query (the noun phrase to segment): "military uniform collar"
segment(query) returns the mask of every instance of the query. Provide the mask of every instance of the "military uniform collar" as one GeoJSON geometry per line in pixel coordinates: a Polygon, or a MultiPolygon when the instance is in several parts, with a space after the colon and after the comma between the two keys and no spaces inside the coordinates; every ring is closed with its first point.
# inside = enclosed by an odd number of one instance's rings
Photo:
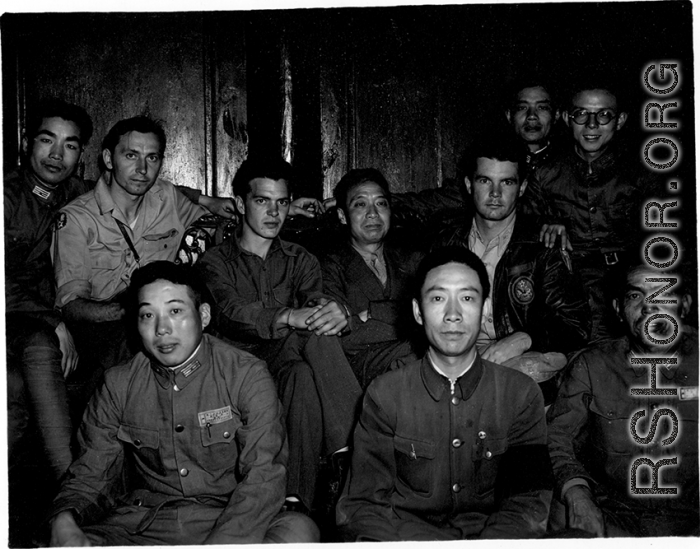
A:
{"type": "Polygon", "coordinates": [[[164,366],[152,359],[150,363],[152,369],[156,375],[156,379],[161,386],[166,389],[171,387],[176,391],[180,391],[186,388],[188,384],[202,372],[209,363],[209,343],[206,335],[204,335],[197,350],[186,362],[174,368],[164,366]]]}
{"type": "MultiPolygon", "coordinates": [[[[452,396],[450,391],[451,383],[449,379],[435,370],[427,353],[422,360],[420,369],[421,378],[426,389],[432,398],[436,401],[440,401],[444,395],[452,396]]],[[[482,359],[478,354],[469,370],[456,380],[455,387],[454,396],[466,401],[471,397],[480,381],[482,377],[484,368],[482,359]]]]}

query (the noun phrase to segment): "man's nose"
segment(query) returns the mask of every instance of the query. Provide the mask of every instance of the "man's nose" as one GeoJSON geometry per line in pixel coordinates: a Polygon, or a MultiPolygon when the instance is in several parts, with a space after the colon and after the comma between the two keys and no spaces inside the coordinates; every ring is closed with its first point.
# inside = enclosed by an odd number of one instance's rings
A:
{"type": "Polygon", "coordinates": [[[62,159],[63,155],[63,150],[59,142],[54,142],[50,150],[49,154],[51,158],[56,159],[62,159]]]}
{"type": "Polygon", "coordinates": [[[156,334],[160,336],[170,333],[171,329],[170,322],[167,318],[162,316],[158,316],[156,323],[156,334]]]}
{"type": "Polygon", "coordinates": [[[137,164],[136,168],[137,172],[142,174],[146,174],[147,170],[147,162],[145,158],[140,158],[137,160],[137,164]]]}
{"type": "Polygon", "coordinates": [[[529,107],[527,111],[527,118],[530,119],[534,119],[538,118],[536,108],[534,107],[529,107]]]}
{"type": "Polygon", "coordinates": [[[495,197],[500,197],[502,193],[502,189],[500,184],[495,183],[491,185],[490,194],[489,192],[490,196],[495,197]]]}
{"type": "Polygon", "coordinates": [[[588,117],[586,123],[586,127],[595,128],[597,128],[599,125],[597,118],[597,113],[588,113],[588,117]]]}
{"type": "Polygon", "coordinates": [[[274,216],[278,216],[279,214],[279,205],[275,202],[270,202],[268,208],[268,215],[274,216]]]}
{"type": "Polygon", "coordinates": [[[450,322],[461,322],[462,318],[462,312],[460,307],[456,299],[449,298],[446,304],[445,315],[445,321],[450,322]]]}
{"type": "Polygon", "coordinates": [[[642,307],[642,311],[643,315],[650,315],[652,314],[660,311],[660,307],[655,303],[651,303],[644,300],[642,307]]]}
{"type": "Polygon", "coordinates": [[[369,217],[375,217],[379,214],[378,213],[376,206],[374,204],[370,204],[368,208],[367,215],[369,217]]]}

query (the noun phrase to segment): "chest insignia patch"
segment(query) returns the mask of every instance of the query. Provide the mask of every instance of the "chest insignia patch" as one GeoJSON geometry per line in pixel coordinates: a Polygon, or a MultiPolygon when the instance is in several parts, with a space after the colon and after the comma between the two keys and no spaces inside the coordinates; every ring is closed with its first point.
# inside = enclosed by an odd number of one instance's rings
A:
{"type": "Polygon", "coordinates": [[[530,303],[534,300],[534,288],[533,281],[527,276],[523,275],[515,279],[510,285],[510,297],[516,302],[522,305],[526,305],[530,303]]]}
{"type": "Polygon", "coordinates": [[[680,387],[679,396],[680,400],[698,400],[698,387],[697,386],[693,387],[680,387]]]}
{"type": "Polygon", "coordinates": [[[59,230],[67,225],[67,217],[65,213],[61,212],[56,216],[55,221],[55,230],[59,230]]]}
{"type": "Polygon", "coordinates": [[[51,192],[37,185],[35,185],[31,192],[45,200],[49,199],[51,195],[51,192]]]}
{"type": "Polygon", "coordinates": [[[195,360],[195,361],[184,368],[181,372],[183,376],[187,378],[188,377],[198,369],[201,365],[201,363],[197,360],[195,360]]]}
{"type": "Polygon", "coordinates": [[[229,406],[222,408],[206,411],[198,413],[198,419],[200,427],[205,427],[205,426],[224,422],[233,419],[233,416],[230,404],[229,406]]]}

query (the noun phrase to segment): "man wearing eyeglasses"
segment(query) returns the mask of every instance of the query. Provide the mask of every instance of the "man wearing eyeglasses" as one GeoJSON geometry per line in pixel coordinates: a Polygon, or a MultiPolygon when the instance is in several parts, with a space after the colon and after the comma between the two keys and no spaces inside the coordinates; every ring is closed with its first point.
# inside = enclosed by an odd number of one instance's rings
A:
{"type": "Polygon", "coordinates": [[[563,114],[563,119],[574,140],[573,146],[552,162],[541,166],[536,171],[536,183],[544,199],[566,226],[574,268],[582,279],[587,289],[592,315],[592,340],[607,338],[614,311],[609,310],[604,290],[604,278],[609,269],[628,255],[638,250],[638,243],[642,236],[641,221],[643,204],[649,199],[663,195],[663,186],[658,177],[648,171],[636,155],[622,146],[618,134],[626,123],[628,115],[615,90],[609,82],[587,80],[575,87],[568,107],[563,114]]]}

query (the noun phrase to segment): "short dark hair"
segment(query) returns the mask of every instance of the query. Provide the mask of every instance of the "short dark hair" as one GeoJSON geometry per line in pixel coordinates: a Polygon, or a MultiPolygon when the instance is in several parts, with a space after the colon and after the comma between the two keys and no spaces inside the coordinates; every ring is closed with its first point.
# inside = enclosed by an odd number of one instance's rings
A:
{"type": "Polygon", "coordinates": [[[461,179],[468,177],[470,181],[472,180],[477,168],[477,162],[479,158],[486,158],[506,162],[516,163],[518,167],[519,182],[522,184],[525,180],[527,165],[525,158],[525,150],[522,144],[513,133],[512,131],[505,131],[491,134],[479,140],[467,150],[460,164],[461,179]]]}
{"type": "MultiPolygon", "coordinates": [[[[694,267],[687,261],[683,262],[679,262],[667,269],[658,269],[650,265],[645,261],[634,257],[630,260],[626,261],[621,261],[614,266],[604,280],[608,283],[610,289],[606,292],[608,298],[616,298],[623,303],[627,288],[627,281],[630,274],[634,271],[639,269],[647,272],[654,278],[673,278],[678,279],[676,283],[670,290],[671,293],[681,296],[687,294],[691,294],[694,286],[693,279],[694,267]]],[[[660,296],[655,299],[664,299],[660,296]]],[[[659,289],[663,286],[659,285],[659,289]]]]}
{"type": "Polygon", "coordinates": [[[294,169],[290,164],[280,157],[276,156],[269,156],[257,155],[246,158],[241,165],[234,176],[232,184],[233,192],[234,196],[238,196],[244,199],[251,190],[250,182],[257,178],[267,178],[275,181],[282,180],[286,180],[288,191],[291,197],[294,174],[294,169]]]}
{"type": "Polygon", "coordinates": [[[629,98],[618,78],[611,74],[606,72],[594,74],[588,73],[579,76],[571,82],[568,88],[566,110],[568,111],[573,105],[573,98],[579,93],[583,91],[594,90],[603,90],[614,96],[617,106],[617,112],[629,112],[629,98]]]}
{"type": "Polygon", "coordinates": [[[482,289],[483,300],[486,300],[489,295],[490,289],[490,284],[485,265],[478,256],[464,246],[455,245],[439,247],[431,251],[421,262],[415,276],[414,296],[420,304],[421,298],[421,291],[429,272],[438,267],[450,263],[461,263],[472,269],[477,273],[482,289]]]}
{"type": "Polygon", "coordinates": [[[93,124],[91,118],[83,108],[74,104],[67,103],[66,101],[56,98],[48,98],[39,102],[34,108],[29,110],[26,127],[26,133],[28,140],[29,150],[33,145],[33,140],[42,124],[44,119],[56,117],[75,123],[80,132],[80,143],[83,147],[87,144],[93,133],[93,124]]]}
{"type": "Polygon", "coordinates": [[[367,182],[375,182],[384,192],[387,199],[391,203],[391,196],[388,182],[381,172],[374,168],[363,168],[361,169],[352,169],[343,176],[334,189],[333,194],[336,201],[336,206],[342,210],[347,214],[347,198],[350,193],[355,187],[367,182]]]}
{"type": "Polygon", "coordinates": [[[201,304],[209,301],[208,290],[197,271],[190,265],[175,264],[169,261],[162,260],[146,264],[135,271],[132,275],[129,290],[129,303],[134,311],[138,311],[138,294],[143,287],[158,280],[164,280],[176,284],[186,286],[198,310],[201,304]]]}
{"type": "Polygon", "coordinates": [[[549,94],[552,110],[556,110],[560,108],[559,93],[560,93],[553,80],[542,74],[529,72],[525,75],[519,76],[506,87],[503,96],[503,105],[506,110],[512,110],[517,100],[517,96],[523,89],[541,87],[549,94]]]}
{"type": "Polygon", "coordinates": [[[161,121],[153,119],[144,115],[121,120],[114,124],[102,141],[102,150],[108,150],[113,155],[121,137],[129,132],[150,133],[155,134],[159,141],[160,147],[160,154],[162,155],[166,148],[166,135],[161,121]]]}

